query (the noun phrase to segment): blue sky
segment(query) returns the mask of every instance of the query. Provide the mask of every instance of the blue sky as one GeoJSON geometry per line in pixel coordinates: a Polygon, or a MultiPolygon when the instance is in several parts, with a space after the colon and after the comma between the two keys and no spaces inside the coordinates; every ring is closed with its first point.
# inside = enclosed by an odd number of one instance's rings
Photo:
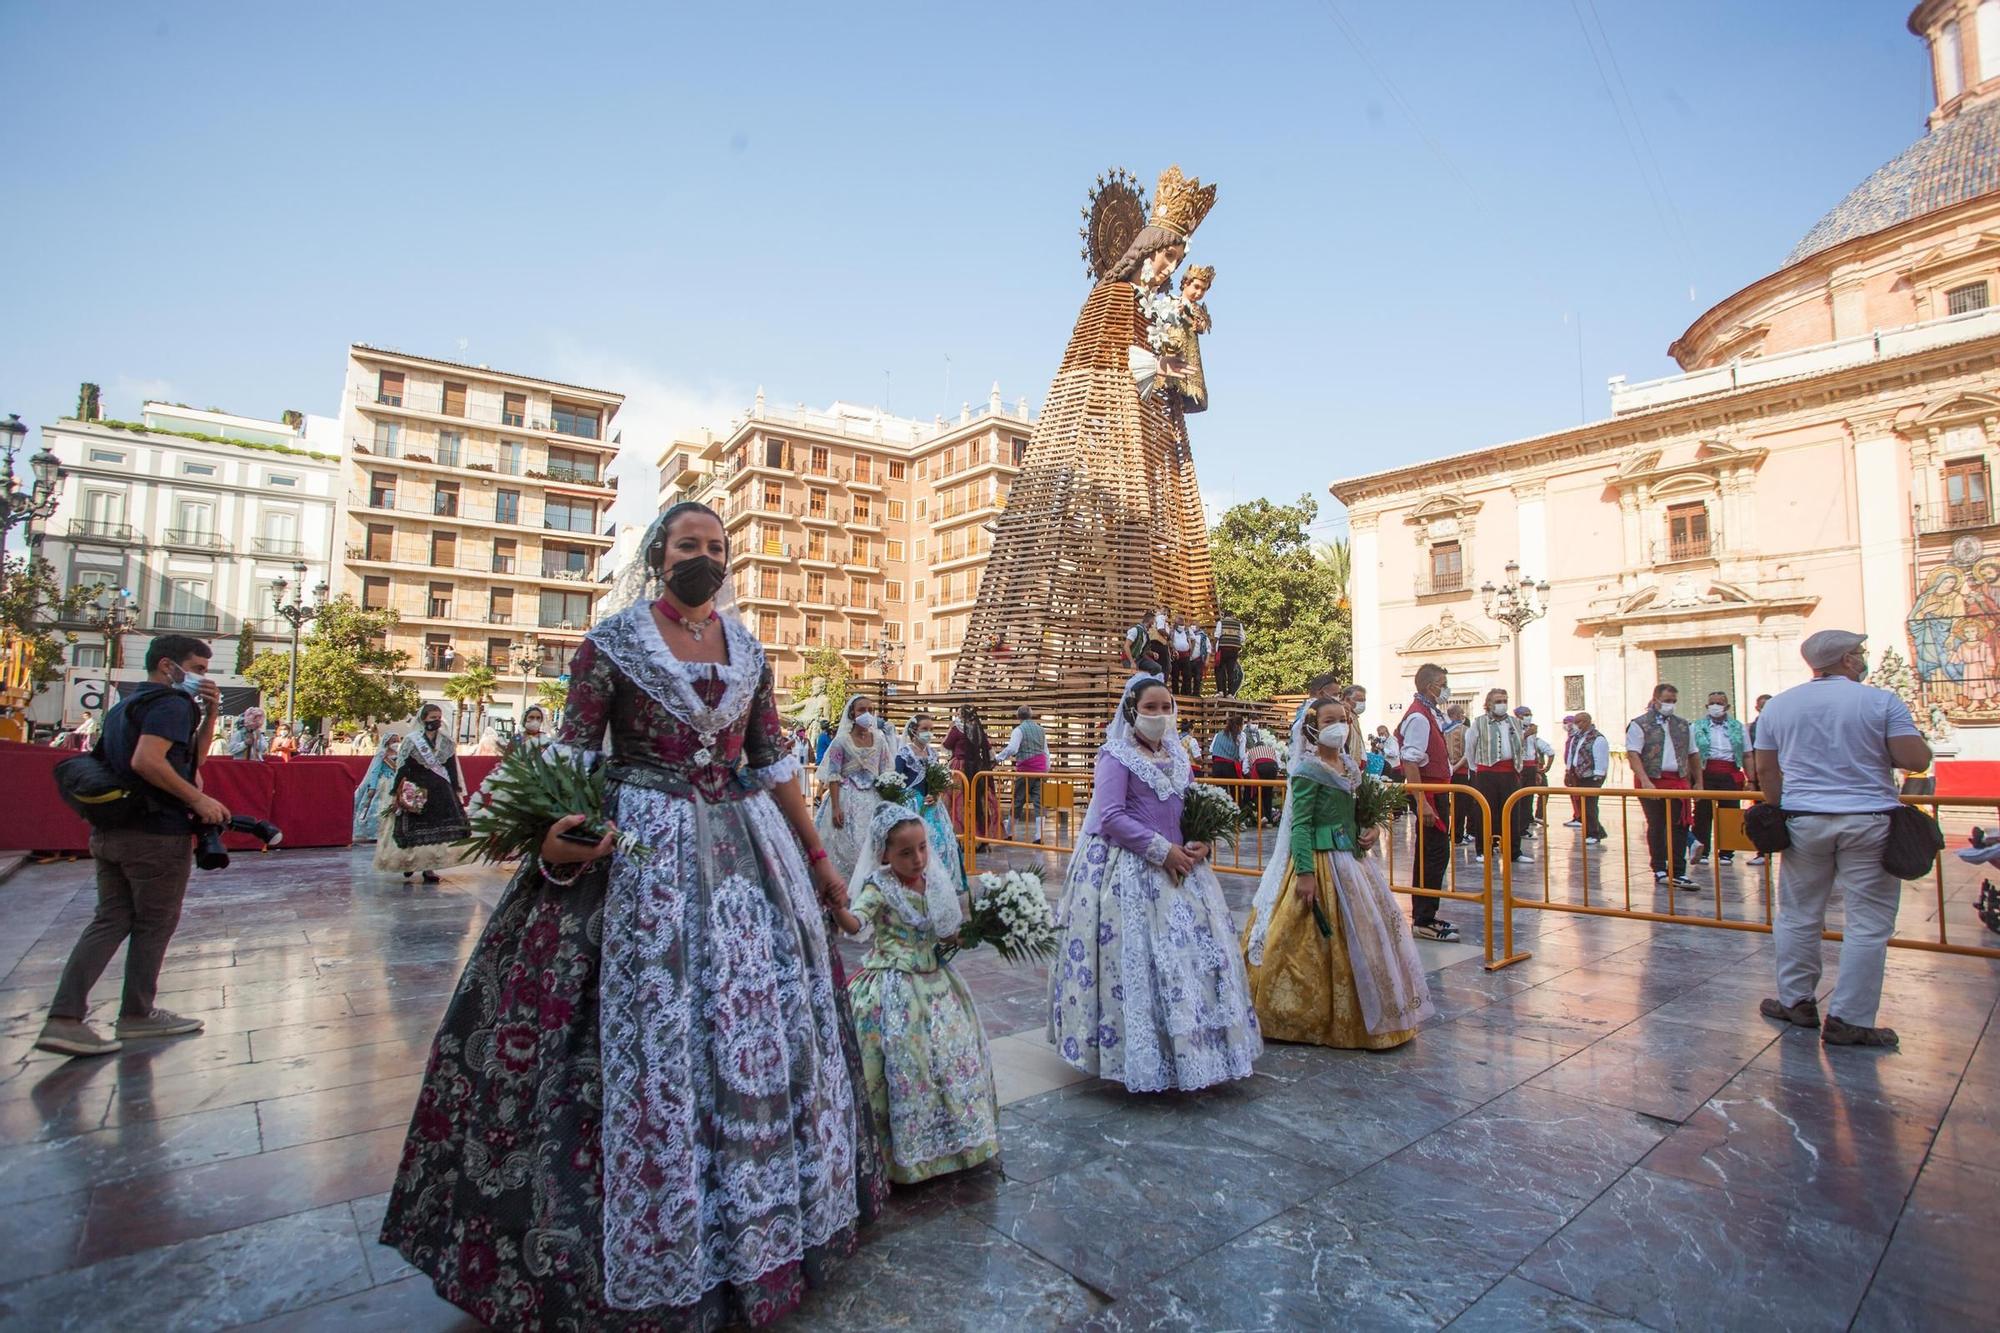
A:
{"type": "Polygon", "coordinates": [[[1149,179],[1173,160],[1221,188],[1193,255],[1219,269],[1205,354],[1214,408],[1194,425],[1197,465],[1211,500],[1318,493],[1334,478],[1575,424],[1605,412],[1605,377],[1672,373],[1664,348],[1705,307],[1770,270],[1824,209],[1924,130],[1927,62],[1898,2],[1567,0],[1109,5],[88,4],[0,5],[7,110],[0,124],[7,202],[0,214],[0,410],[40,425],[72,410],[78,381],[97,380],[114,415],[151,393],[253,414],[337,411],[345,343],[360,340],[628,390],[628,467],[647,500],[651,459],[675,432],[723,422],[762,385],[775,403],[850,399],[921,417],[984,399],[990,383],[1039,405],[1087,285],[1077,253],[1078,210],[1097,171],[1123,164],[1149,179]]]}

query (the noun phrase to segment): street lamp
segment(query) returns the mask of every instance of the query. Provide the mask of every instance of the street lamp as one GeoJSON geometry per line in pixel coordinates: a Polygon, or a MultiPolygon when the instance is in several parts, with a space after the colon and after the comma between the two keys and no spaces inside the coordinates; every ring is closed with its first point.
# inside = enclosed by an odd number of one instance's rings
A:
{"type": "Polygon", "coordinates": [[[520,723],[524,724],[528,703],[529,684],[538,671],[542,656],[542,646],[537,635],[531,632],[524,634],[521,641],[514,650],[514,665],[522,676],[521,709],[520,723]]]}
{"type": "Polygon", "coordinates": [[[1512,630],[1513,643],[1514,687],[1517,705],[1526,705],[1521,659],[1521,632],[1525,626],[1547,615],[1546,600],[1550,585],[1544,580],[1538,581],[1521,576],[1519,563],[1510,559],[1504,567],[1506,581],[1498,588],[1489,580],[1481,586],[1485,614],[1512,630]]]}
{"type": "Polygon", "coordinates": [[[880,680],[878,706],[886,720],[887,706],[887,687],[890,681],[890,671],[899,665],[904,648],[901,642],[884,638],[878,641],[875,654],[872,660],[877,667],[880,680]]]}
{"type": "MultiPolygon", "coordinates": [[[[130,589],[118,588],[111,591],[112,595],[108,601],[100,600],[85,621],[105,638],[105,664],[108,671],[122,666],[122,636],[133,628],[139,618],[131,603],[130,589]]],[[[104,698],[105,705],[108,710],[111,692],[107,687],[104,698]]]]}
{"type": "Polygon", "coordinates": [[[34,522],[49,518],[55,511],[65,472],[56,456],[45,446],[30,458],[31,490],[21,492],[14,464],[15,456],[29,430],[16,414],[9,414],[6,420],[0,423],[0,435],[4,435],[4,455],[0,455],[0,550],[4,550],[6,535],[15,525],[23,525],[27,548],[32,552],[39,544],[39,538],[33,531],[34,522]]]}
{"type": "Polygon", "coordinates": [[[296,711],[296,692],[301,629],[303,625],[317,618],[325,609],[328,586],[323,580],[313,588],[314,602],[311,606],[304,605],[305,577],[308,567],[303,560],[292,565],[297,582],[291,582],[281,576],[272,582],[271,591],[275,613],[291,625],[291,654],[289,668],[286,717],[295,736],[298,730],[296,711]],[[284,600],[288,587],[292,593],[289,605],[284,600]]]}

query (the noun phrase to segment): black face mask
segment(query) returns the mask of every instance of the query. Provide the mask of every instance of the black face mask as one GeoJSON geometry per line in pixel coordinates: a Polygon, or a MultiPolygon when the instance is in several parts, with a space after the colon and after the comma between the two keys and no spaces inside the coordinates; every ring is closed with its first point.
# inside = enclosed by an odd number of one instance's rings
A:
{"type": "Polygon", "coordinates": [[[424,723],[424,729],[428,732],[433,732],[438,731],[441,727],[441,720],[429,720],[424,723]]]}
{"type": "Polygon", "coordinates": [[[673,565],[667,576],[667,587],[682,604],[688,606],[700,606],[710,601],[721,587],[728,575],[725,564],[705,556],[692,556],[679,561],[673,565]]]}

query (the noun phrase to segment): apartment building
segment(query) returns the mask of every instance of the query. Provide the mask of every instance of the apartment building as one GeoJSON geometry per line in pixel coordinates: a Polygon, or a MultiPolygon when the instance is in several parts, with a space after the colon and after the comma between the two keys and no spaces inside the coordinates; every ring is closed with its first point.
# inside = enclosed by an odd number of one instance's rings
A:
{"type": "MultiPolygon", "coordinates": [[[[42,428],[43,438],[69,476],[41,547],[64,586],[102,586],[101,609],[123,589],[131,627],[119,645],[125,666],[136,667],[151,636],[182,631],[214,641],[218,674],[231,674],[237,657],[231,642],[248,626],[260,652],[289,641],[290,625],[272,615],[271,589],[276,580],[298,581],[297,565],[305,564],[307,586],[327,578],[338,492],[338,421],[290,412],[286,420],[270,420],[147,400],[135,421],[63,419],[42,428]]],[[[102,619],[95,609],[58,626],[76,636],[67,653],[70,668],[101,673],[111,656],[102,619]]],[[[60,701],[46,691],[32,715],[36,721],[58,721],[60,701]]]]}
{"type": "Polygon", "coordinates": [[[838,401],[824,411],[771,408],[760,391],[749,414],[722,433],[670,445],[659,460],[662,505],[699,498],[722,513],[732,539],[736,595],[747,622],[767,648],[779,687],[788,689],[807,649],[826,644],[841,652],[864,680],[886,678],[924,690],[942,689],[949,683],[993,538],[988,525],[1001,512],[1034,428],[1025,403],[1005,406],[995,385],[984,408],[964,407],[955,421],[921,422],[838,401]]]}
{"type": "MultiPolygon", "coordinates": [[[[622,394],[357,344],[349,348],[341,415],[343,487],[338,588],[365,606],[395,608],[402,620],[390,643],[410,654],[411,676],[427,700],[436,699],[449,675],[482,661],[517,682],[530,657],[540,677],[563,675],[595,612],[603,555],[614,543],[611,514],[617,490],[609,472],[620,440],[615,425],[622,394]]],[[[489,715],[508,726],[520,695],[504,686],[489,715]]]]}

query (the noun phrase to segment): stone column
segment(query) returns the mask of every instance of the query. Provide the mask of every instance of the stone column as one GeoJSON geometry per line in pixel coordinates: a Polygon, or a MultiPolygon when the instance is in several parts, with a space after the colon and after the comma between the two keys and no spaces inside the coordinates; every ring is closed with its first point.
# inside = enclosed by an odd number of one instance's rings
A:
{"type": "MultiPolygon", "coordinates": [[[[1527,625],[1521,633],[1521,680],[1510,684],[1516,692],[1515,704],[1531,706],[1541,720],[1561,716],[1559,683],[1552,678],[1550,662],[1550,628],[1547,616],[1527,625]]],[[[1517,555],[1524,577],[1540,580],[1548,579],[1550,553],[1547,529],[1546,482],[1538,478],[1518,483],[1514,488],[1519,549],[1517,555]]]]}
{"type": "Polygon", "coordinates": [[[1856,628],[1869,635],[1872,648],[1878,655],[1892,645],[1907,659],[1906,622],[1910,608],[1912,526],[1908,499],[1910,488],[1902,467],[1903,444],[1886,416],[1848,421],[1854,456],[1860,575],[1864,623],[1856,628]]]}

